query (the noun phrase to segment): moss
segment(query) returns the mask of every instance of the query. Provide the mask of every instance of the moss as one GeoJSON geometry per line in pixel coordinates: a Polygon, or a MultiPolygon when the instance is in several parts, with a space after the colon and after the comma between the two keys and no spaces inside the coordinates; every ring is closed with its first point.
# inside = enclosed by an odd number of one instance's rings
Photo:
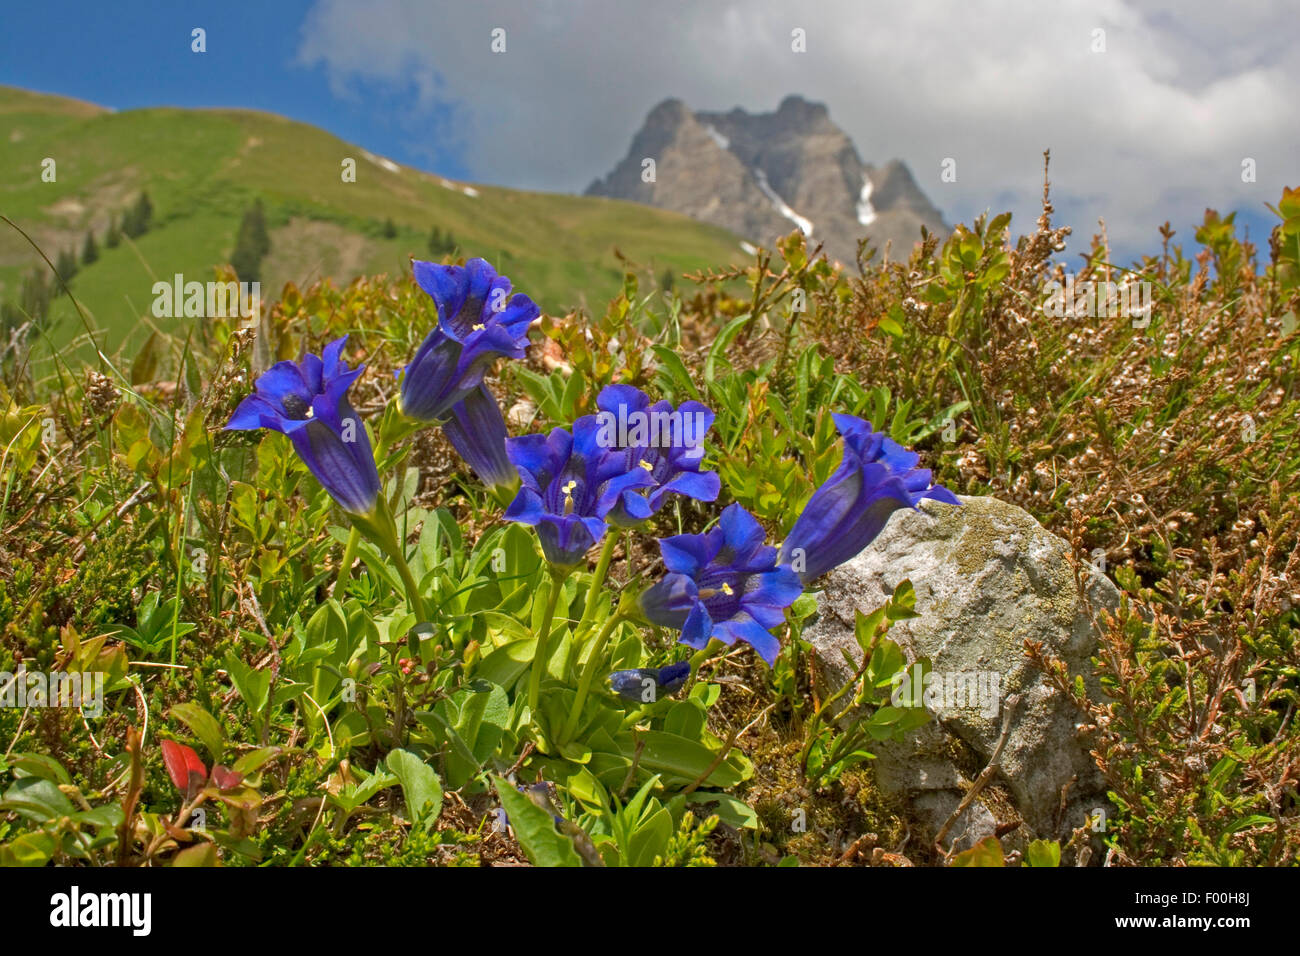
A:
{"type": "Polygon", "coordinates": [[[754,809],[759,819],[759,859],[743,860],[744,855],[733,846],[731,862],[773,862],[786,855],[796,856],[804,866],[837,864],[845,846],[868,834],[874,834],[874,846],[900,847],[909,831],[902,803],[879,790],[869,763],[846,772],[831,786],[809,789],[799,770],[799,753],[801,741],[791,725],[767,726],[746,752],[761,771],[740,794],[754,809]],[[801,832],[794,830],[796,818],[807,827],[801,832]]]}

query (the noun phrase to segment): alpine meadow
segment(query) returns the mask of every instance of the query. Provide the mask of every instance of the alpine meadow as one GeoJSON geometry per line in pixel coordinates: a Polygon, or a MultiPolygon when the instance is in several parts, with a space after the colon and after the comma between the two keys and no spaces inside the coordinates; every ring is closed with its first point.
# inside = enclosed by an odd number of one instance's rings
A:
{"type": "MultiPolygon", "coordinates": [[[[1189,185],[1143,188],[1179,210],[1138,226],[1078,212],[1097,194],[1063,126],[1030,132],[1032,176],[1006,174],[1006,188],[971,179],[973,145],[930,148],[932,133],[885,119],[868,141],[855,102],[829,79],[870,68],[790,10],[723,17],[717,57],[697,60],[697,46],[663,46],[666,26],[625,38],[628,76],[520,5],[490,23],[379,2],[372,22],[343,4],[303,2],[301,35],[260,40],[241,60],[268,86],[265,99],[206,66],[187,20],[177,62],[201,64],[179,80],[113,79],[107,60],[61,88],[86,100],[0,86],[0,864],[57,872],[62,924],[120,884],[67,875],[122,867],[1088,868],[1088,924],[1184,919],[1174,927],[1265,925],[1235,894],[1251,886],[1118,882],[1117,870],[1300,865],[1300,169],[1252,144],[1268,187],[1225,146],[1225,177],[1255,200],[1226,205],[1189,185]],[[211,104],[282,102],[304,117],[299,90],[338,114],[328,131],[281,114],[211,104]],[[570,156],[572,187],[540,188],[554,155],[570,156]],[[756,93],[734,96],[726,56],[752,70],[756,93]],[[591,146],[603,110],[622,109],[617,138],[591,146]],[[567,59],[590,56],[592,75],[570,84],[567,59]],[[528,152],[540,173],[505,181],[528,152]]],[[[1068,918],[1066,873],[1005,891],[1001,884],[939,891],[983,926],[1006,891],[1042,913],[1045,928],[1068,918]]],[[[116,931],[163,924],[195,885],[121,882],[137,906],[116,931]]],[[[1124,64],[1109,20],[1059,41],[1124,64]]],[[[1228,118],[1207,86],[1189,95],[1224,129],[1250,128],[1254,113],[1228,118]]],[[[994,63],[961,41],[958,15],[936,28],[936,48],[994,63]]],[[[982,149],[1017,127],[993,98],[982,149]]],[[[869,35],[839,3],[846,36],[869,35]]]]}

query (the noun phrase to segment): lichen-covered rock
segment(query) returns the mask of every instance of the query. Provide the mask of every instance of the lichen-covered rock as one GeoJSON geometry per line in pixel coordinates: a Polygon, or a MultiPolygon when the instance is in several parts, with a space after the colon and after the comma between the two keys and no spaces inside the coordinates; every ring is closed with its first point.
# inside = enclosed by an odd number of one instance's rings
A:
{"type": "Polygon", "coordinates": [[[1067,557],[1067,542],[1043,529],[1025,510],[990,497],[971,497],[960,507],[925,501],[919,511],[898,511],[868,549],[824,578],[817,617],[803,634],[814,646],[826,681],[836,687],[850,675],[842,651],[861,659],[853,634],[854,610],[868,612],[883,604],[900,580],[912,580],[919,617],[896,624],[890,633],[911,660],[928,657],[934,669],[923,689],[927,704],[939,718],[909,734],[903,743],[876,744],[876,779],[883,790],[905,798],[914,817],[933,835],[959,803],[964,790],[994,754],[1009,701],[1014,708],[995,786],[990,786],[953,827],[944,843],[967,847],[992,832],[998,823],[1023,822],[1010,842],[1017,845],[1032,837],[1059,838],[1087,822],[1094,808],[1107,807],[1104,785],[1077,731],[1080,715],[1024,653],[1026,639],[1040,641],[1067,664],[1072,675],[1082,675],[1091,695],[1100,694],[1090,662],[1097,646],[1096,615],[1118,605],[1118,591],[1104,575],[1087,568],[1083,595],[1067,557]]]}

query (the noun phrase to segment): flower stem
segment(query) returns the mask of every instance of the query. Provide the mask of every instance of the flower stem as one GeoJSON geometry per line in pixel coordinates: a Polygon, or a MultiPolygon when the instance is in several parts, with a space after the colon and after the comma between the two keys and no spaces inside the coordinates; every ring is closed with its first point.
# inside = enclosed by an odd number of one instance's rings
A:
{"type": "Polygon", "coordinates": [[[393,516],[382,493],[373,512],[363,515],[353,514],[351,518],[354,529],[362,533],[391,559],[402,580],[410,608],[420,621],[430,621],[428,609],[419,591],[418,585],[406,561],[403,547],[393,516]]]}
{"type": "Polygon", "coordinates": [[[692,686],[698,677],[699,671],[710,655],[725,645],[716,639],[710,639],[704,648],[698,650],[690,658],[691,669],[688,686],[692,686]]]}
{"type": "Polygon", "coordinates": [[[596,673],[602,661],[604,646],[617,626],[626,619],[621,613],[616,613],[610,617],[592,642],[586,664],[581,675],[574,702],[559,739],[563,742],[570,740],[580,720],[583,707],[596,673]]]}
{"type": "Polygon", "coordinates": [[[337,574],[335,589],[337,596],[342,597],[340,587],[345,586],[350,577],[351,567],[355,559],[356,550],[362,536],[356,526],[350,528],[348,538],[337,574]]]}
{"type": "Polygon", "coordinates": [[[594,617],[597,606],[600,602],[604,584],[619,537],[616,532],[609,532],[604,543],[593,578],[586,606],[582,617],[575,631],[575,637],[586,630],[594,617]]]}
{"type": "Polygon", "coordinates": [[[538,635],[536,648],[531,666],[528,694],[528,706],[533,719],[537,719],[541,679],[549,661],[549,645],[550,633],[559,596],[569,569],[558,569],[552,566],[551,571],[551,585],[548,593],[543,619],[538,635]]]}
{"type": "Polygon", "coordinates": [[[423,599],[419,592],[418,586],[399,546],[389,552],[406,589],[408,601],[412,611],[417,617],[420,622],[426,622],[430,620],[430,615],[423,599]]]}

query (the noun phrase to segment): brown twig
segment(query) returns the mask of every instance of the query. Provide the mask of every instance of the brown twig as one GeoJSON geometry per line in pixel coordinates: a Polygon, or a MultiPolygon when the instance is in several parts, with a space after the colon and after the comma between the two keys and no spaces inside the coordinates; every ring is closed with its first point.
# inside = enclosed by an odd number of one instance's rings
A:
{"type": "Polygon", "coordinates": [[[1000,758],[1009,736],[1013,716],[1021,698],[1017,693],[1008,698],[1004,706],[1003,719],[1000,734],[992,755],[987,765],[968,790],[957,807],[942,826],[936,835],[934,842],[937,851],[946,859],[950,856],[950,850],[944,850],[942,844],[948,833],[962,813],[968,808],[997,773],[1000,758]]]}

